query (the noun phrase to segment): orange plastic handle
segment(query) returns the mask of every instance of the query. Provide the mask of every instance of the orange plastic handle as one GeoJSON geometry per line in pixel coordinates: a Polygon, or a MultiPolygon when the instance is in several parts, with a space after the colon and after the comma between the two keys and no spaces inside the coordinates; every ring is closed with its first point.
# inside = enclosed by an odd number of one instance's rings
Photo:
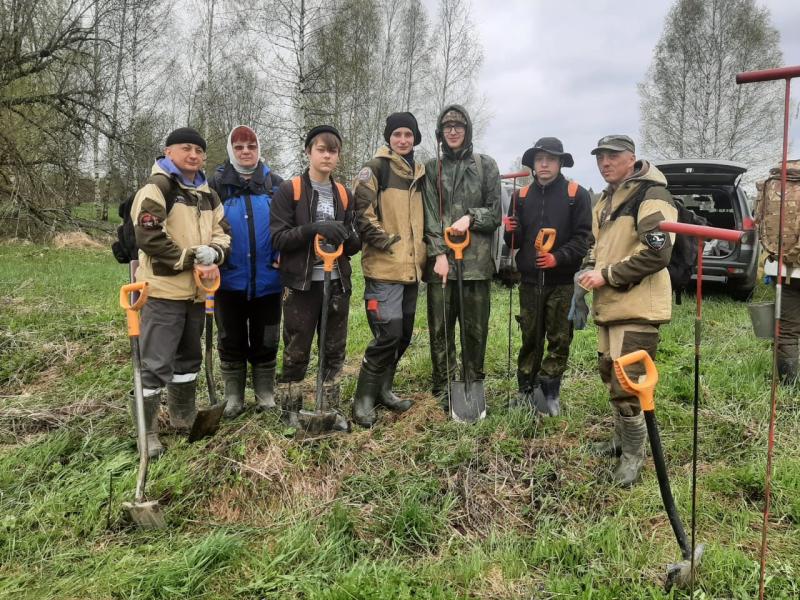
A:
{"type": "Polygon", "coordinates": [[[553,228],[541,228],[538,233],[535,240],[535,247],[537,251],[546,253],[550,251],[555,243],[556,239],[556,230],[553,228]]]}
{"type": "Polygon", "coordinates": [[[202,276],[203,272],[198,269],[194,269],[194,278],[196,285],[208,294],[212,293],[218,290],[220,286],[221,282],[221,276],[218,276],[211,280],[213,282],[209,288],[202,282],[205,281],[202,276]]]}
{"type": "Polygon", "coordinates": [[[336,259],[342,255],[343,251],[343,244],[339,244],[335,250],[331,252],[327,252],[321,248],[321,243],[324,239],[321,235],[317,234],[315,237],[314,244],[315,251],[318,257],[322,259],[324,271],[331,272],[333,268],[336,259]]]}
{"type": "Polygon", "coordinates": [[[140,331],[139,326],[139,317],[138,313],[147,301],[149,286],[148,282],[137,282],[124,285],[120,288],[119,304],[126,311],[127,327],[129,337],[137,337],[140,331]],[[135,303],[131,304],[130,299],[131,293],[136,293],[140,294],[135,303]]]}
{"type": "Polygon", "coordinates": [[[658,379],[658,372],[654,362],[646,350],[638,350],[620,357],[614,360],[614,364],[616,375],[623,389],[636,395],[640,402],[642,410],[647,411],[654,411],[654,392],[658,379]],[[645,374],[644,379],[634,383],[629,377],[623,368],[640,362],[644,362],[645,366],[645,374]]]}
{"type": "Polygon", "coordinates": [[[457,235],[450,226],[444,230],[444,239],[447,246],[452,249],[457,260],[463,260],[463,250],[468,247],[470,243],[470,231],[466,229],[464,236],[464,240],[460,242],[455,242],[451,240],[450,235],[457,235]]]}

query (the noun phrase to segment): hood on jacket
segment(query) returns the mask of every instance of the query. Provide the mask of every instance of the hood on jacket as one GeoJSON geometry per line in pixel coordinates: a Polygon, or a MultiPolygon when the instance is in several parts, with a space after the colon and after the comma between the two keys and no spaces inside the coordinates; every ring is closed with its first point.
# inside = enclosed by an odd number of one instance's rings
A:
{"type": "Polygon", "coordinates": [[[441,142],[442,151],[445,156],[459,160],[469,157],[471,155],[473,147],[472,143],[473,127],[471,119],[467,111],[463,106],[456,104],[450,104],[443,109],[437,119],[435,134],[437,141],[441,142]],[[451,110],[457,111],[463,115],[466,121],[466,126],[464,142],[461,148],[457,152],[450,149],[445,140],[442,125],[442,119],[451,110]]]}
{"type": "Polygon", "coordinates": [[[161,173],[175,179],[183,186],[189,188],[199,188],[207,184],[205,175],[202,170],[198,170],[193,181],[187,180],[183,174],[167,156],[161,156],[155,162],[151,170],[151,174],[161,173]]]}
{"type": "Polygon", "coordinates": [[[273,190],[264,188],[267,178],[271,171],[270,167],[259,160],[250,178],[246,179],[242,177],[230,160],[227,160],[216,168],[215,183],[224,186],[230,186],[232,194],[241,192],[258,194],[265,193],[272,195],[273,190]]]}
{"type": "Polygon", "coordinates": [[[634,172],[631,176],[620,183],[620,187],[630,182],[648,181],[665,186],[667,185],[667,180],[661,171],[656,167],[645,160],[637,160],[634,165],[634,172]]]}

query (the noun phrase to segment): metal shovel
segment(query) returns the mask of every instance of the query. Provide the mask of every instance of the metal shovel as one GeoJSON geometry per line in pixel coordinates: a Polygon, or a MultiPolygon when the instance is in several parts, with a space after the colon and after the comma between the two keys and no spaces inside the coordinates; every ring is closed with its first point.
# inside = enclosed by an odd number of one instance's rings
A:
{"type": "MultiPolygon", "coordinates": [[[[557,233],[555,228],[541,228],[538,232],[534,244],[537,254],[550,252],[555,243],[557,233]]],[[[539,335],[544,336],[544,330],[545,312],[542,300],[544,291],[544,281],[545,275],[544,270],[539,269],[539,280],[536,292],[538,312],[539,312],[537,323],[538,331],[539,335]]],[[[537,385],[533,388],[531,400],[531,407],[539,413],[546,415],[551,414],[544,394],[540,386],[537,385]]]]}
{"type": "Polygon", "coordinates": [[[323,286],[323,298],[318,338],[319,356],[316,382],[315,405],[315,411],[302,410],[298,413],[299,427],[297,433],[303,436],[314,436],[333,431],[350,431],[350,424],[343,415],[337,411],[323,406],[323,382],[325,362],[325,344],[327,333],[328,310],[331,292],[331,275],[336,259],[343,254],[343,245],[341,244],[330,252],[323,249],[324,238],[317,234],[314,241],[314,247],[317,255],[323,262],[324,277],[323,286]]]}
{"type": "Polygon", "coordinates": [[[198,409],[188,435],[188,442],[194,442],[208,436],[212,436],[218,431],[225,406],[223,402],[218,402],[216,392],[213,374],[213,331],[215,300],[214,294],[222,282],[218,270],[209,287],[204,284],[207,273],[198,268],[194,269],[194,277],[196,285],[206,293],[205,306],[205,373],[210,407],[198,409]]]}
{"type": "Polygon", "coordinates": [[[139,463],[134,503],[124,502],[123,507],[131,520],[144,529],[164,528],[166,524],[161,509],[157,500],[145,501],[145,491],[149,461],[146,427],[144,411],[144,399],[139,348],[139,312],[147,300],[149,286],[147,282],[140,282],[123,285],[120,290],[120,305],[126,312],[128,334],[130,338],[134,380],[134,393],[136,408],[136,421],[139,456],[139,463]],[[132,304],[130,294],[138,295],[132,304]]]}
{"type": "Polygon", "coordinates": [[[665,586],[667,592],[674,586],[682,588],[693,587],[696,569],[703,556],[705,545],[700,543],[694,550],[688,539],[675,505],[670,486],[666,464],[655,414],[654,391],[658,378],[658,372],[650,355],[644,350],[639,350],[620,357],[614,361],[616,375],[623,389],[637,396],[644,414],[662,500],[666,512],[681,551],[682,561],[668,565],[665,586]],[[629,377],[623,368],[642,362],[645,366],[645,376],[635,383],[629,377]]]}
{"type": "Polygon", "coordinates": [[[465,230],[464,239],[460,242],[454,242],[450,237],[455,234],[451,227],[444,230],[444,239],[446,244],[454,253],[457,278],[459,310],[462,375],[462,380],[453,380],[450,385],[450,413],[452,419],[459,422],[473,423],[486,417],[486,412],[484,382],[480,380],[474,381],[470,380],[465,360],[465,320],[463,290],[463,252],[470,242],[470,230],[465,230]]]}

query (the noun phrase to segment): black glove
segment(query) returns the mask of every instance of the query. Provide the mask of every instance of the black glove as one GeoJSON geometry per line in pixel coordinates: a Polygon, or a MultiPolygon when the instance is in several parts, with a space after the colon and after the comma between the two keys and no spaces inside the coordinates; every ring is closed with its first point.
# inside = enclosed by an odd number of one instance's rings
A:
{"type": "Polygon", "coordinates": [[[401,240],[401,235],[395,234],[388,237],[387,239],[380,248],[385,251],[390,252],[393,245],[401,240]]]}
{"type": "Polygon", "coordinates": [[[337,246],[343,243],[349,236],[347,229],[343,223],[335,220],[329,220],[325,221],[320,221],[308,224],[302,226],[305,234],[312,237],[318,234],[323,237],[325,241],[333,245],[337,246]]]}

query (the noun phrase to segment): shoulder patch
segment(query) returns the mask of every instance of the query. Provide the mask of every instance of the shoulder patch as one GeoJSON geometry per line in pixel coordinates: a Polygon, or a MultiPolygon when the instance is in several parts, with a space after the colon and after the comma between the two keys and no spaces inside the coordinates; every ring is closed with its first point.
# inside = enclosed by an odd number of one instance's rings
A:
{"type": "Polygon", "coordinates": [[[645,235],[645,241],[646,245],[652,249],[657,251],[661,250],[664,246],[666,242],[666,233],[658,231],[656,232],[650,232],[645,235]]]}
{"type": "Polygon", "coordinates": [[[370,180],[372,176],[372,170],[368,167],[364,167],[358,172],[357,178],[359,181],[366,182],[370,180]]]}

